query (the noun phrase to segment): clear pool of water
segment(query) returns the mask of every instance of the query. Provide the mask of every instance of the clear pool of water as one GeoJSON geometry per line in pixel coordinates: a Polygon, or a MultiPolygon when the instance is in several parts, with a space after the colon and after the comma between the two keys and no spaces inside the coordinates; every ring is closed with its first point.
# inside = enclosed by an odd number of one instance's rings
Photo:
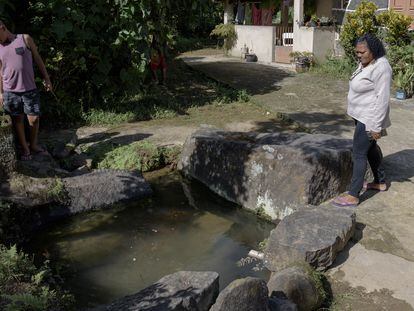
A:
{"type": "Polygon", "coordinates": [[[220,275],[220,287],[223,288],[235,279],[248,276],[268,278],[268,273],[265,269],[257,270],[261,265],[257,262],[240,264],[240,259],[245,258],[250,249],[258,249],[258,244],[267,237],[275,225],[264,221],[213,194],[205,187],[197,183],[183,180],[179,174],[163,171],[146,176],[151,183],[155,193],[151,199],[112,208],[108,210],[79,215],[58,223],[37,235],[32,244],[36,252],[47,253],[54,259],[68,262],[72,273],[66,285],[75,296],[79,307],[90,307],[110,302],[114,299],[135,293],[153,283],[165,275],[182,270],[217,271],[220,275]]]}

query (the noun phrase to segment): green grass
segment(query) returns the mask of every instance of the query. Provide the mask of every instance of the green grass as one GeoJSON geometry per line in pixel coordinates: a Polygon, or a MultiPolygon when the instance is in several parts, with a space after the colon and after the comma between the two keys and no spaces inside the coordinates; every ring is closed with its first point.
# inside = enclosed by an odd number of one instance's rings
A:
{"type": "Polygon", "coordinates": [[[325,63],[318,65],[312,67],[310,72],[323,75],[338,79],[349,79],[349,78],[355,70],[357,66],[355,62],[351,61],[345,57],[328,57],[325,63]]]}
{"type": "Polygon", "coordinates": [[[93,165],[95,168],[108,169],[136,170],[145,172],[154,170],[176,162],[181,151],[181,147],[177,146],[159,147],[148,141],[144,140],[138,142],[134,142],[130,144],[121,146],[107,142],[100,143],[96,145],[87,148],[83,151],[93,158],[93,165]]]}
{"type": "Polygon", "coordinates": [[[178,115],[186,115],[189,109],[196,107],[200,107],[210,105],[223,105],[238,102],[249,102],[251,98],[246,90],[237,90],[227,85],[213,80],[201,73],[190,68],[180,60],[174,60],[171,64],[168,74],[169,77],[167,86],[163,87],[153,85],[149,85],[144,89],[126,94],[122,97],[106,103],[99,103],[98,107],[92,108],[82,114],[83,122],[88,125],[116,125],[131,122],[172,118],[178,115]]]}

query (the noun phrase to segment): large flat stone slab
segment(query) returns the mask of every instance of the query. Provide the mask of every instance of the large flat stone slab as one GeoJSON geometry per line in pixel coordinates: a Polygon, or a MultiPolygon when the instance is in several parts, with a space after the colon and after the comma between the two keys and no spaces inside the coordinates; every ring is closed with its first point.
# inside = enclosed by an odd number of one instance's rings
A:
{"type": "Polygon", "coordinates": [[[184,311],[188,310],[207,311],[214,302],[219,292],[219,275],[215,272],[203,272],[181,271],[162,278],[156,283],[133,295],[127,296],[116,301],[109,305],[99,307],[92,310],[97,311],[118,311],[122,310],[135,311],[184,311]]]}
{"type": "Polygon", "coordinates": [[[206,128],[201,128],[190,137],[185,143],[178,167],[184,174],[199,180],[219,195],[248,209],[275,219],[281,219],[307,204],[316,205],[344,191],[350,180],[352,171],[351,141],[321,134],[315,135],[303,133],[243,133],[227,132],[206,128]]]}
{"type": "Polygon", "coordinates": [[[331,266],[337,255],[345,246],[354,233],[356,221],[355,209],[344,208],[328,207],[323,207],[305,208],[286,217],[281,221],[275,229],[271,231],[265,253],[265,266],[271,271],[279,271],[294,264],[302,262],[306,262],[318,270],[324,270],[331,266]]]}
{"type": "Polygon", "coordinates": [[[4,183],[0,183],[0,198],[17,204],[27,208],[30,221],[29,227],[35,229],[62,218],[83,212],[110,207],[117,203],[125,202],[133,200],[138,200],[152,195],[152,190],[148,182],[146,182],[141,173],[136,171],[135,172],[106,169],[96,171],[78,176],[60,179],[61,178],[35,178],[22,175],[16,175],[11,179],[4,183]]]}
{"type": "Polygon", "coordinates": [[[91,173],[63,179],[64,186],[72,213],[76,213],[88,210],[91,210],[112,205],[116,203],[145,197],[153,193],[149,184],[145,181],[140,172],[135,172],[107,169],[102,170],[97,170],[91,173]]]}

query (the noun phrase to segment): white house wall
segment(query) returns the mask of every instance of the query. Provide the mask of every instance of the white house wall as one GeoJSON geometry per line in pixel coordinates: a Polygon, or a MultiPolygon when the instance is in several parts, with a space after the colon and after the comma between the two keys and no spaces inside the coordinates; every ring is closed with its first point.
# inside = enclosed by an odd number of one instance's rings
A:
{"type": "Polygon", "coordinates": [[[235,29],[238,37],[237,42],[231,53],[232,56],[240,57],[242,50],[245,44],[257,57],[259,61],[266,62],[274,62],[275,27],[269,26],[235,25],[235,29]]]}
{"type": "Polygon", "coordinates": [[[299,27],[296,33],[294,33],[294,43],[293,50],[300,52],[312,52],[314,55],[317,62],[322,63],[326,61],[326,56],[332,54],[334,50],[335,44],[335,32],[333,28],[329,27],[299,27]]]}
{"type": "Polygon", "coordinates": [[[313,52],[313,41],[314,43],[313,36],[314,28],[312,27],[297,27],[294,32],[293,47],[293,51],[304,52],[313,52]]]}

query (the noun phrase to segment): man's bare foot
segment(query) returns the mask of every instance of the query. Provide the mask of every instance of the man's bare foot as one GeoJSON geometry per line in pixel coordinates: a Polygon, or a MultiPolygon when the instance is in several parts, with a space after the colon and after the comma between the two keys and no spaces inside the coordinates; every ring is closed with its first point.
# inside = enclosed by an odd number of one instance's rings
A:
{"type": "Polygon", "coordinates": [[[41,147],[42,146],[34,145],[36,146],[31,146],[31,150],[32,154],[45,155],[49,155],[48,151],[41,147]]]}

